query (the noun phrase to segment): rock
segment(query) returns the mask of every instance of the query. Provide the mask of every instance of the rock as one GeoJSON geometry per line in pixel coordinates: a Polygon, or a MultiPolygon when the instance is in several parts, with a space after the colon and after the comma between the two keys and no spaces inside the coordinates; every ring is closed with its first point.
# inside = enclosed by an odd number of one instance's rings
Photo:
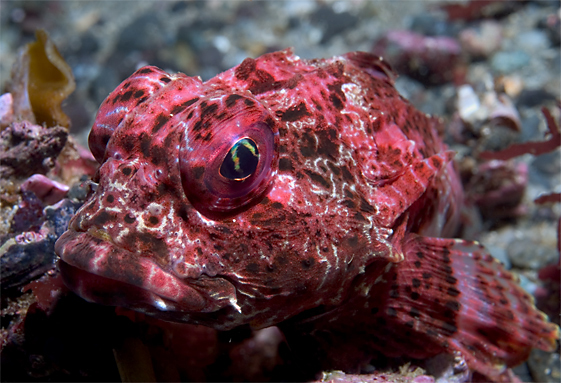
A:
{"type": "Polygon", "coordinates": [[[63,148],[67,140],[68,132],[66,128],[59,126],[48,128],[43,126],[35,125],[27,121],[15,122],[0,133],[0,177],[28,177],[35,173],[45,174],[54,166],[56,158],[63,148]]]}
{"type": "Polygon", "coordinates": [[[556,228],[546,223],[543,223],[524,230],[517,233],[514,239],[507,245],[507,251],[512,264],[516,267],[537,270],[548,264],[556,262],[558,258],[557,248],[557,237],[556,228]]]}
{"type": "Polygon", "coordinates": [[[503,73],[510,73],[515,71],[529,64],[530,60],[530,56],[526,53],[522,51],[513,51],[511,52],[499,52],[494,55],[491,60],[491,65],[492,69],[496,72],[503,73]]]}
{"type": "Polygon", "coordinates": [[[28,191],[34,193],[44,204],[49,205],[55,204],[65,197],[69,189],[68,186],[56,181],[52,180],[41,174],[35,174],[26,180],[21,187],[22,192],[28,191]]]}
{"type": "Polygon", "coordinates": [[[561,173],[561,154],[559,150],[555,150],[555,151],[537,156],[532,160],[531,166],[537,170],[545,175],[549,176],[553,176],[561,173]]]}
{"type": "Polygon", "coordinates": [[[559,353],[547,353],[538,349],[534,349],[530,355],[528,362],[528,365],[535,382],[549,382],[553,383],[561,381],[561,359],[559,353]]]}
{"type": "Polygon", "coordinates": [[[358,21],[358,18],[346,11],[338,13],[328,6],[321,6],[310,15],[310,21],[314,24],[319,25],[323,32],[320,42],[322,44],[329,42],[333,37],[350,28],[356,25],[358,21]]]}
{"type": "Polygon", "coordinates": [[[431,37],[404,30],[391,30],[374,43],[371,52],[383,57],[399,72],[404,73],[426,85],[435,85],[458,80],[463,75],[463,71],[460,54],[461,50],[459,43],[455,39],[448,37],[431,37]]]}
{"type": "Polygon", "coordinates": [[[474,58],[485,58],[495,52],[500,48],[502,40],[502,28],[500,24],[492,20],[486,20],[481,22],[478,26],[467,28],[461,31],[459,35],[459,40],[464,51],[474,58]]]}

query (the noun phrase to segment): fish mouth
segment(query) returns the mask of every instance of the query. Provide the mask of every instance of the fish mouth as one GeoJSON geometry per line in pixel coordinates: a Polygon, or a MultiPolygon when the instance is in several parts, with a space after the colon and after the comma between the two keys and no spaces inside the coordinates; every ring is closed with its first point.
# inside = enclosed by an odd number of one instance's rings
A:
{"type": "Polygon", "coordinates": [[[163,269],[152,260],[119,247],[97,235],[93,235],[89,232],[78,232],[70,229],[59,238],[55,245],[55,251],[60,257],[59,265],[64,283],[73,291],[87,301],[114,306],[121,306],[173,321],[190,321],[189,313],[213,312],[228,306],[238,310],[235,287],[224,278],[202,276],[195,279],[183,279],[163,269]]]}

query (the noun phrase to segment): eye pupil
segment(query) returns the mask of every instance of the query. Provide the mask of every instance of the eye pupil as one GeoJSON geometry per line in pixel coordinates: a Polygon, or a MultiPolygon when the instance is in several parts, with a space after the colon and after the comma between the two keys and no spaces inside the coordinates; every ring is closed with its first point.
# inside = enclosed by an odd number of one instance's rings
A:
{"type": "Polygon", "coordinates": [[[219,173],[227,179],[240,181],[246,179],[254,173],[257,167],[259,160],[259,152],[256,143],[252,140],[248,138],[242,138],[233,145],[225,157],[220,167],[219,173]]]}

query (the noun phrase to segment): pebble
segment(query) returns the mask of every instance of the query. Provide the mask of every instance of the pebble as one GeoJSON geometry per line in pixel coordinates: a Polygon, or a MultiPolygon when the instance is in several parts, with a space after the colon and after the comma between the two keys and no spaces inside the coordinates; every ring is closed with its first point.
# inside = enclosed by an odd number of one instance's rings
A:
{"type": "Polygon", "coordinates": [[[534,379],[534,381],[544,383],[557,383],[561,381],[561,359],[559,353],[548,353],[535,348],[530,355],[530,357],[527,363],[534,379]]]}
{"type": "Polygon", "coordinates": [[[523,32],[517,35],[515,39],[515,43],[518,48],[526,52],[534,52],[538,53],[548,48],[550,44],[547,34],[543,31],[535,29],[523,32]]]}
{"type": "Polygon", "coordinates": [[[507,246],[507,252],[513,266],[528,269],[537,270],[549,264],[554,262],[558,259],[557,244],[557,235],[555,227],[547,223],[543,223],[533,227],[517,232],[517,234],[507,246]]]}
{"type": "Polygon", "coordinates": [[[338,13],[334,11],[332,7],[326,6],[321,6],[309,16],[312,23],[317,25],[321,28],[323,33],[320,42],[322,44],[328,43],[333,37],[356,25],[358,21],[357,17],[346,11],[338,13]]]}
{"type": "Polygon", "coordinates": [[[561,173],[561,153],[559,149],[552,152],[543,154],[534,158],[531,163],[532,167],[547,176],[553,176],[561,173]]]}
{"type": "Polygon", "coordinates": [[[428,36],[455,36],[458,30],[458,26],[447,22],[443,17],[435,14],[424,13],[415,15],[411,19],[409,29],[420,34],[428,36]]]}
{"type": "Polygon", "coordinates": [[[501,73],[511,73],[529,64],[530,60],[530,56],[526,53],[522,51],[516,50],[518,51],[506,52],[499,52],[494,55],[491,59],[491,66],[493,71],[501,73]]]}
{"type": "Polygon", "coordinates": [[[155,47],[162,45],[162,35],[158,32],[163,29],[160,27],[158,19],[154,13],[148,13],[139,17],[121,31],[117,44],[117,49],[124,53],[134,50],[139,50],[152,49],[155,47]]]}
{"type": "Polygon", "coordinates": [[[462,30],[459,35],[459,40],[465,52],[476,58],[485,58],[500,49],[502,41],[502,27],[498,22],[491,20],[484,20],[480,25],[462,30]]]}

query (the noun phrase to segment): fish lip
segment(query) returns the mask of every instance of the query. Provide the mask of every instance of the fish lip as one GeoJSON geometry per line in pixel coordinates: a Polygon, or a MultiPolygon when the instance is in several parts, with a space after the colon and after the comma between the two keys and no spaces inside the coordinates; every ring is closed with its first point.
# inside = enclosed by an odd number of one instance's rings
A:
{"type": "MultiPolygon", "coordinates": [[[[235,297],[225,296],[215,300],[207,290],[212,283],[207,286],[201,285],[195,280],[182,279],[164,270],[149,258],[139,256],[91,233],[69,229],[55,242],[55,251],[60,257],[59,265],[64,282],[72,290],[86,300],[106,305],[121,306],[149,313],[156,313],[170,312],[185,313],[195,313],[216,311],[235,302],[235,297]]],[[[222,278],[214,277],[212,282],[230,285],[229,291],[236,291],[230,282],[222,278]]]]}

